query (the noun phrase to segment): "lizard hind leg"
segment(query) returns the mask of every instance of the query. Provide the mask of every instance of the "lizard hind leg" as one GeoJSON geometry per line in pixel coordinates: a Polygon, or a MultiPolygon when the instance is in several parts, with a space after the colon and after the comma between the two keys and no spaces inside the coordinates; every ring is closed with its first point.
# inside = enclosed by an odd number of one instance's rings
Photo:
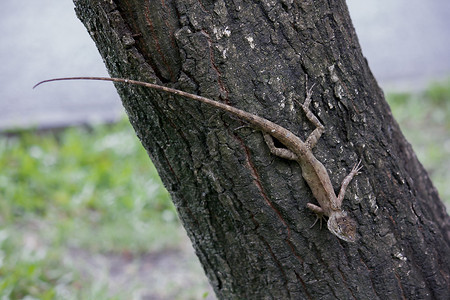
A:
{"type": "Polygon", "coordinates": [[[271,153],[276,156],[286,159],[291,160],[298,160],[298,159],[297,155],[293,152],[286,148],[280,148],[275,146],[273,138],[270,134],[266,133],[263,133],[263,136],[266,143],[271,153]]]}
{"type": "Polygon", "coordinates": [[[318,119],[311,111],[309,108],[309,106],[312,100],[312,97],[314,84],[308,89],[307,87],[306,96],[306,97],[303,103],[299,103],[305,113],[306,116],[311,123],[316,127],[313,132],[309,135],[306,141],[307,146],[311,149],[315,146],[317,142],[320,138],[325,129],[325,128],[318,119]]]}

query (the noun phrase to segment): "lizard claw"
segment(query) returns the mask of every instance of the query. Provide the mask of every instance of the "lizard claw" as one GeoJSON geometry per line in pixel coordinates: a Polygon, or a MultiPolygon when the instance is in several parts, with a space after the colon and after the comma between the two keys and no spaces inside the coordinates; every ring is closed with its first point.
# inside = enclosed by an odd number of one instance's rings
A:
{"type": "Polygon", "coordinates": [[[324,215],[316,213],[316,218],[314,222],[310,227],[309,229],[313,228],[317,222],[319,220],[320,220],[320,224],[319,228],[322,229],[322,220],[324,219],[324,215]]]}
{"type": "Polygon", "coordinates": [[[352,171],[350,172],[354,172],[355,175],[359,173],[359,172],[362,168],[364,166],[361,166],[361,164],[362,160],[359,160],[359,162],[353,166],[352,171]]]}
{"type": "Polygon", "coordinates": [[[307,98],[311,98],[311,97],[313,93],[313,89],[315,85],[315,82],[314,85],[313,83],[309,89],[307,89],[306,95],[307,93],[307,98]]]}

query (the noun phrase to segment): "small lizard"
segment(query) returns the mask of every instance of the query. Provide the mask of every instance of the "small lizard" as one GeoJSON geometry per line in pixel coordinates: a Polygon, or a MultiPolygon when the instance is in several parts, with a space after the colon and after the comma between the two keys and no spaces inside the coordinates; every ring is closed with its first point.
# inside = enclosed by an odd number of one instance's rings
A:
{"type": "Polygon", "coordinates": [[[266,119],[223,103],[204,97],[174,89],[150,83],[133,80],[118,78],[96,77],[69,77],[67,78],[56,78],[42,81],[36,84],[33,88],[47,82],[66,80],[97,80],[108,81],[138,85],[170,93],[195,100],[201,102],[230,113],[249,123],[259,130],[263,132],[264,139],[269,148],[271,153],[285,159],[297,161],[301,167],[303,177],[307,183],[320,206],[310,203],[306,204],[310,210],[317,214],[317,219],[311,227],[320,219],[324,216],[328,216],[327,226],[330,231],[341,239],[350,242],[356,242],[356,222],[348,216],[341,206],[343,201],[346,188],[352,179],[359,171],[362,167],[360,161],[356,164],[342,182],[339,194],[336,196],[328,174],[326,169],[320,161],[313,155],[312,150],[325,129],[315,115],[310,111],[309,106],[312,99],[312,87],[306,91],[306,98],[303,104],[300,104],[308,119],[316,127],[304,142],[289,130],[266,119]],[[275,146],[273,139],[274,137],[287,148],[279,148],[275,146]]]}

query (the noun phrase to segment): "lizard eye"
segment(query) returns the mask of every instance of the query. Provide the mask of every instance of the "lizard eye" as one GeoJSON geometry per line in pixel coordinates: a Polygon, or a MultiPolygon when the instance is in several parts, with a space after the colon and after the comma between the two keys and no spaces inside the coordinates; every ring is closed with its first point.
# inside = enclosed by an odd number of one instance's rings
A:
{"type": "Polygon", "coordinates": [[[345,215],[335,215],[329,219],[328,226],[329,230],[338,237],[342,239],[343,240],[350,242],[355,242],[356,240],[356,222],[352,220],[352,219],[345,215]]]}

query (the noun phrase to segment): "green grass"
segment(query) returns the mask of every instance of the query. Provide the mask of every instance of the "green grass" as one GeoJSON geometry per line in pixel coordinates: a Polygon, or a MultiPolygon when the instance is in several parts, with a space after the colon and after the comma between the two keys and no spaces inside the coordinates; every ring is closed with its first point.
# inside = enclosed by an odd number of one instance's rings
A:
{"type": "MultiPolygon", "coordinates": [[[[93,280],[73,267],[72,250],[83,251],[93,256],[99,253],[112,254],[138,255],[177,247],[182,233],[174,208],[154,168],[127,121],[123,121],[118,124],[91,128],[69,128],[57,133],[39,133],[33,130],[21,132],[13,136],[0,136],[0,299],[129,299],[129,294],[110,295],[105,281],[93,280]]],[[[418,94],[389,93],[387,97],[393,112],[407,138],[412,144],[418,156],[429,172],[443,200],[450,204],[450,138],[450,81],[442,83],[433,83],[425,92],[418,94]]]]}
{"type": "Polygon", "coordinates": [[[33,131],[24,131],[13,137],[0,137],[0,296],[12,299],[21,299],[27,295],[39,299],[61,299],[60,291],[65,291],[64,299],[87,299],[89,293],[95,299],[113,299],[107,295],[107,289],[83,279],[80,275],[61,264],[61,258],[65,256],[67,249],[79,248],[96,253],[131,253],[135,255],[177,246],[180,235],[179,224],[173,205],[154,168],[127,121],[111,126],[98,126],[92,129],[82,128],[69,128],[57,134],[40,134],[33,131]]]}
{"type": "Polygon", "coordinates": [[[393,114],[407,139],[412,145],[415,152],[421,162],[427,170],[435,186],[438,190],[442,201],[447,205],[447,211],[450,207],[450,176],[450,79],[443,82],[437,82],[430,84],[428,88],[423,92],[414,94],[402,93],[388,93],[386,98],[391,107],[393,114]]]}

